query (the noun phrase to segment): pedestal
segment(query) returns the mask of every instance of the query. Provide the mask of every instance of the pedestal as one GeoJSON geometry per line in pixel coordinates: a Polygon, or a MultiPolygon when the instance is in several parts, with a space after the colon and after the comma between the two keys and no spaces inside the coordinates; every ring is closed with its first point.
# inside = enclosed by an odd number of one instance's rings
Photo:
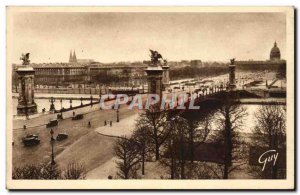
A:
{"type": "Polygon", "coordinates": [[[17,110],[17,115],[22,116],[26,116],[37,113],[37,106],[35,102],[34,101],[34,74],[35,72],[33,68],[29,66],[25,66],[17,69],[18,80],[19,82],[19,94],[17,110]]]}
{"type": "Polygon", "coordinates": [[[163,74],[163,70],[161,66],[149,66],[145,71],[147,74],[148,92],[150,94],[155,94],[159,95],[160,98],[162,98],[163,83],[162,82],[163,74]]]}
{"type": "Polygon", "coordinates": [[[235,77],[235,65],[229,65],[229,87],[230,89],[234,89],[236,88],[235,77]]]}

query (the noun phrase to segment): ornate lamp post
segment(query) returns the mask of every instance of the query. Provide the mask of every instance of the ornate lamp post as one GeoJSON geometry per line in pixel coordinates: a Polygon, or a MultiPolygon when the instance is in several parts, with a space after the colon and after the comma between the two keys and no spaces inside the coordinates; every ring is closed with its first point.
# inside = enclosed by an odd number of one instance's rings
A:
{"type": "Polygon", "coordinates": [[[54,143],[55,139],[53,137],[54,132],[52,128],[50,131],[51,137],[51,145],[52,149],[51,160],[51,165],[55,165],[56,163],[54,160],[54,143]]]}
{"type": "Polygon", "coordinates": [[[55,100],[52,96],[49,101],[51,103],[50,107],[50,111],[51,111],[55,110],[55,106],[54,105],[55,100]]]}

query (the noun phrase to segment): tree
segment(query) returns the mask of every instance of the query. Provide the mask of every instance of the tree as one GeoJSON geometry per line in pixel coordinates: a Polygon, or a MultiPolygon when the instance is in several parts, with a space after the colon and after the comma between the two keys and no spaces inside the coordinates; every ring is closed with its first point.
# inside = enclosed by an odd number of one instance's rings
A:
{"type": "Polygon", "coordinates": [[[120,178],[127,179],[132,178],[136,178],[135,174],[138,169],[138,165],[141,161],[140,153],[139,152],[139,148],[135,141],[131,138],[122,137],[122,138],[117,139],[115,145],[114,150],[115,154],[119,160],[117,162],[118,173],[117,174],[120,178]]]}
{"type": "Polygon", "coordinates": [[[167,119],[167,112],[164,110],[160,110],[159,105],[154,105],[156,106],[152,106],[143,113],[140,116],[138,120],[140,124],[141,124],[145,127],[148,127],[148,135],[151,141],[155,148],[155,159],[159,161],[160,155],[160,148],[167,138],[169,134],[170,130],[169,128],[165,128],[167,119]]]}
{"type": "Polygon", "coordinates": [[[219,64],[221,63],[216,63],[212,64],[204,63],[204,66],[206,67],[201,67],[187,66],[178,68],[170,69],[170,78],[177,79],[181,79],[195,77],[199,77],[216,76],[224,74],[228,72],[228,68],[225,63],[219,64]]]}
{"type": "Polygon", "coordinates": [[[40,166],[32,165],[25,165],[27,166],[19,167],[14,168],[13,172],[12,173],[12,179],[40,179],[40,166]]]}
{"type": "Polygon", "coordinates": [[[43,165],[42,163],[41,170],[41,179],[48,179],[52,180],[59,179],[63,178],[61,176],[61,170],[58,166],[57,164],[53,165],[52,165],[49,163],[44,163],[43,165]]]}
{"type": "Polygon", "coordinates": [[[63,173],[63,178],[66,179],[85,179],[86,175],[85,167],[82,163],[74,162],[70,162],[67,166],[66,170],[63,173]]]}
{"type": "Polygon", "coordinates": [[[164,155],[165,159],[161,159],[160,163],[164,166],[168,167],[170,171],[170,175],[171,179],[176,179],[180,178],[181,179],[185,179],[186,177],[185,176],[187,159],[189,155],[187,148],[188,139],[188,135],[187,126],[188,128],[187,120],[182,117],[178,116],[176,116],[171,118],[171,120],[166,124],[168,124],[167,129],[168,127],[170,133],[168,135],[167,140],[164,145],[165,150],[164,155]]]}
{"type": "Polygon", "coordinates": [[[15,167],[12,173],[12,178],[15,179],[50,179],[48,180],[55,179],[61,179],[61,171],[58,167],[57,165],[52,165],[48,163],[44,163],[36,165],[31,164],[22,166],[22,167],[15,167]]]}
{"type": "Polygon", "coordinates": [[[195,148],[196,148],[206,141],[207,138],[211,130],[211,126],[212,116],[209,112],[204,117],[197,113],[193,112],[184,117],[187,119],[188,139],[189,157],[191,163],[195,162],[194,161],[194,156],[195,148]]]}
{"type": "Polygon", "coordinates": [[[144,126],[138,122],[136,125],[136,128],[132,137],[132,138],[137,145],[138,145],[139,149],[139,153],[141,157],[142,167],[142,175],[145,175],[145,165],[146,155],[148,151],[149,136],[148,138],[148,136],[149,130],[147,126],[144,126]]]}
{"type": "MultiPolygon", "coordinates": [[[[251,143],[253,146],[277,150],[280,149],[284,152],[286,152],[286,112],[284,106],[274,105],[264,105],[266,106],[261,106],[255,115],[256,121],[256,125],[252,132],[252,136],[251,143]]],[[[260,167],[251,167],[251,173],[257,176],[258,174],[262,178],[271,179],[275,179],[279,177],[284,179],[285,175],[285,168],[279,168],[276,163],[272,168],[265,169],[263,172],[260,167]]]]}
{"type": "Polygon", "coordinates": [[[207,114],[202,116],[193,112],[189,114],[185,114],[184,117],[179,116],[175,116],[166,122],[166,127],[164,128],[169,128],[169,133],[165,143],[163,144],[164,152],[164,158],[160,160],[161,164],[169,169],[171,179],[188,179],[197,177],[202,178],[208,178],[208,172],[201,167],[203,163],[198,162],[194,162],[194,150],[202,143],[204,143],[207,138],[210,131],[211,116],[208,112],[207,114]],[[193,171],[197,171],[197,173],[193,173],[193,171]]]}
{"type": "Polygon", "coordinates": [[[218,125],[218,132],[215,138],[217,142],[224,145],[224,153],[223,162],[224,160],[223,169],[223,179],[228,179],[229,175],[232,171],[236,170],[245,164],[245,143],[242,139],[239,132],[240,129],[243,125],[243,121],[247,115],[246,108],[232,101],[227,98],[222,106],[219,108],[216,116],[218,125]]]}

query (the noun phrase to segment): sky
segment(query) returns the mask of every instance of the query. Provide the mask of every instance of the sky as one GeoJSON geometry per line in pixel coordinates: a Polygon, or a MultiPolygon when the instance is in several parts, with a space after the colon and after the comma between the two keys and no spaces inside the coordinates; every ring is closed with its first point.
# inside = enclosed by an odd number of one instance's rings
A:
{"type": "Polygon", "coordinates": [[[149,49],[158,51],[169,61],[177,61],[198,59],[204,61],[227,61],[234,57],[238,60],[267,60],[275,41],[280,49],[282,58],[285,58],[286,50],[286,19],[284,13],[159,13],[114,13],[108,12],[104,13],[56,12],[29,12],[13,14],[11,30],[12,46],[11,59],[13,63],[20,63],[19,59],[22,53],[30,53],[31,63],[64,62],[69,61],[70,50],[75,50],[78,59],[93,59],[100,62],[138,61],[149,60],[149,49]]]}

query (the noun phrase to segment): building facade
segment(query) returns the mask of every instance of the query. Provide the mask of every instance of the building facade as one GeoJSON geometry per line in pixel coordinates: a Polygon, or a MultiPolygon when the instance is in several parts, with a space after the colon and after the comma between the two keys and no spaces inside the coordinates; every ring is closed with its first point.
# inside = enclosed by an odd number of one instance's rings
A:
{"type": "MultiPolygon", "coordinates": [[[[96,62],[92,63],[91,62],[87,63],[51,63],[31,64],[35,71],[35,86],[39,87],[44,85],[49,86],[61,87],[75,86],[84,88],[87,85],[102,85],[125,86],[138,86],[145,83],[146,81],[144,70],[146,66],[142,64],[138,65],[116,64],[104,64],[96,62]],[[108,79],[112,79],[109,82],[108,79]]],[[[17,68],[22,65],[13,65],[13,88],[18,86],[18,82],[16,72],[17,68]]]]}

